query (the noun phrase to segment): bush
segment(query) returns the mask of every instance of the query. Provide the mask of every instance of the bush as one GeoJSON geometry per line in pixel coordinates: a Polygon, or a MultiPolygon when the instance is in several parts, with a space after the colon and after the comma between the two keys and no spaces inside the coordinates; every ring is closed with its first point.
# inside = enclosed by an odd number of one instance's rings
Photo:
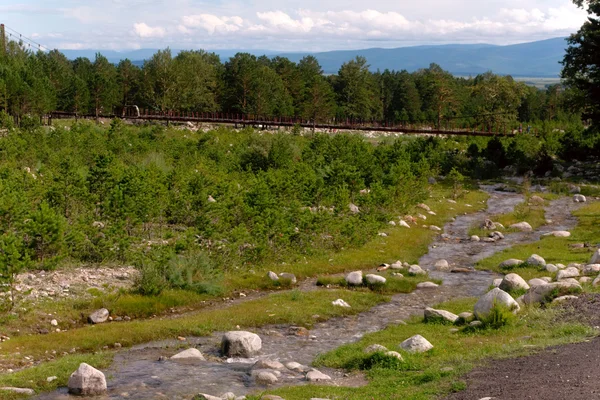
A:
{"type": "Polygon", "coordinates": [[[504,306],[498,304],[494,304],[494,305],[486,317],[479,320],[482,322],[484,328],[499,329],[505,326],[512,324],[516,319],[515,314],[508,308],[504,306]]]}

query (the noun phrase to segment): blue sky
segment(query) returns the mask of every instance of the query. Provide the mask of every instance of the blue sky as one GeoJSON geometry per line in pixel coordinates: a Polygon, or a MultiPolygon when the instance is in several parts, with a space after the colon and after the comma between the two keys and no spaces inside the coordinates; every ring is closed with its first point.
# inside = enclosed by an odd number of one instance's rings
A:
{"type": "Polygon", "coordinates": [[[214,0],[0,0],[0,22],[50,48],[69,49],[112,49],[117,50],[170,47],[180,49],[198,48],[213,49],[267,49],[281,51],[316,51],[373,47],[398,47],[407,45],[453,43],[483,43],[504,44],[524,42],[568,35],[576,31],[585,19],[586,13],[574,6],[570,0],[379,0],[305,0],[301,1],[279,0],[214,0]]]}

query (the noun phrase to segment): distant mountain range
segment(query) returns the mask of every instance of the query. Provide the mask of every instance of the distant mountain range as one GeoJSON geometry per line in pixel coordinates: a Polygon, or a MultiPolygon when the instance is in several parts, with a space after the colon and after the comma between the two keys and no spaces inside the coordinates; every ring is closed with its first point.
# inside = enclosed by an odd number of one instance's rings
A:
{"type": "MultiPolygon", "coordinates": [[[[310,54],[318,59],[325,73],[329,74],[336,73],[342,64],[358,56],[366,57],[372,70],[407,70],[411,72],[427,67],[432,63],[437,63],[444,69],[456,75],[475,75],[489,71],[503,75],[512,75],[518,77],[558,77],[562,67],[560,62],[563,58],[567,44],[564,37],[514,45],[501,46],[481,44],[465,44],[419,46],[388,49],[378,48],[322,52],[318,53],[286,53],[264,50],[211,50],[220,56],[224,62],[237,53],[245,51],[259,56],[264,55],[271,57],[278,55],[286,57],[295,62],[310,54]]],[[[142,65],[144,60],[149,59],[158,50],[152,49],[142,49],[128,52],[97,50],[64,50],[63,53],[69,58],[86,57],[93,59],[98,51],[110,61],[116,63],[123,59],[129,59],[138,65],[142,65]]],[[[179,50],[172,50],[175,55],[179,50]]]]}

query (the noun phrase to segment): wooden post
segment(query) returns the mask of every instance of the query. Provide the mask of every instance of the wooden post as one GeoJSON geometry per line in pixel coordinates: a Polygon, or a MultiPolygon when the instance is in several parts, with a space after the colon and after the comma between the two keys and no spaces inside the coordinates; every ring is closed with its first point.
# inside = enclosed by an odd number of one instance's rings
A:
{"type": "Polygon", "coordinates": [[[1,53],[3,56],[6,55],[7,51],[6,46],[5,25],[4,24],[0,24],[0,49],[1,53]]]}

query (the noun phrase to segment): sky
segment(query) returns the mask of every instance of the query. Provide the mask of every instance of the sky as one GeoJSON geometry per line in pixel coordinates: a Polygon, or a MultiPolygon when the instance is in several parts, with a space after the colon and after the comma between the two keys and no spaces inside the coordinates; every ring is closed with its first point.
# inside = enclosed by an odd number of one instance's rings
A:
{"type": "Polygon", "coordinates": [[[128,50],[145,48],[204,49],[257,49],[292,52],[297,51],[319,51],[381,47],[387,48],[429,44],[468,43],[512,44],[566,36],[577,31],[585,20],[587,13],[576,7],[570,0],[455,0],[239,0],[0,0],[0,23],[49,48],[68,49],[97,49],[128,50]]]}

